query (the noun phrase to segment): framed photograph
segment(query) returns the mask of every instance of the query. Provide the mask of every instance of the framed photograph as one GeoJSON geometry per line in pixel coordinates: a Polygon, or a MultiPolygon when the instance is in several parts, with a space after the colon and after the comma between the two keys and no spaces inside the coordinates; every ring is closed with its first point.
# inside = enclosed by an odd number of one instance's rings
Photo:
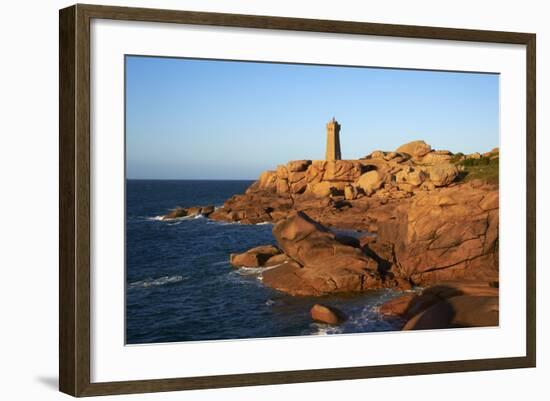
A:
{"type": "Polygon", "coordinates": [[[85,396],[534,367],[536,359],[535,270],[535,34],[274,17],[82,5],[60,10],[60,391],[75,396],[85,396]]]}

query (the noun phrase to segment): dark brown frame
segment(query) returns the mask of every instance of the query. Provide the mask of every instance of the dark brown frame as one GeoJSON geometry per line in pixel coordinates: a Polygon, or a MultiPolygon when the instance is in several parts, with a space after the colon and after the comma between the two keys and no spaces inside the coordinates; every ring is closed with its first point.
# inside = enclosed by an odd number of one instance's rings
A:
{"type": "Polygon", "coordinates": [[[87,5],[78,4],[61,10],[59,16],[60,97],[59,110],[60,137],[59,204],[60,241],[59,294],[59,391],[75,396],[85,396],[166,391],[351,379],[534,367],[536,363],[536,268],[535,264],[536,218],[536,136],[535,132],[536,110],[536,34],[382,24],[354,22],[165,10],[87,5]],[[519,357],[339,368],[197,377],[90,383],[90,102],[90,22],[92,18],[236,27],[399,37],[518,44],[526,46],[527,88],[527,177],[527,226],[526,257],[527,291],[526,357],[519,357]]]}

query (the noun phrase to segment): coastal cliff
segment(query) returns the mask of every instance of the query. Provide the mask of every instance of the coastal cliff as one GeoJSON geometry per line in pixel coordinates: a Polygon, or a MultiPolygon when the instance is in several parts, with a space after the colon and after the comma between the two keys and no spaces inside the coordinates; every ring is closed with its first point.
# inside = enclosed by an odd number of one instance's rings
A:
{"type": "MultiPolygon", "coordinates": [[[[434,150],[423,141],[414,141],[391,151],[376,151],[358,160],[296,160],[263,173],[244,193],[231,197],[219,208],[192,208],[191,213],[202,214],[214,220],[254,224],[266,222],[274,223],[273,234],[278,246],[257,247],[242,254],[230,255],[233,266],[270,267],[263,274],[263,284],[293,295],[320,295],[361,292],[381,288],[408,290],[415,286],[433,287],[445,282],[476,282],[478,287],[452,284],[461,288],[482,288],[481,293],[498,294],[498,228],[499,202],[498,179],[498,148],[483,154],[462,155],[443,150],[434,150]],[[339,235],[337,229],[355,230],[355,236],[339,235]]],[[[471,314],[471,308],[490,308],[490,321],[494,321],[494,301],[488,306],[470,297],[486,296],[470,291],[467,299],[451,299],[462,294],[458,289],[452,297],[436,298],[471,314]]],[[[188,215],[191,209],[176,209],[164,217],[168,219],[188,215]]],[[[419,324],[412,322],[408,328],[431,328],[429,323],[419,324]]]]}

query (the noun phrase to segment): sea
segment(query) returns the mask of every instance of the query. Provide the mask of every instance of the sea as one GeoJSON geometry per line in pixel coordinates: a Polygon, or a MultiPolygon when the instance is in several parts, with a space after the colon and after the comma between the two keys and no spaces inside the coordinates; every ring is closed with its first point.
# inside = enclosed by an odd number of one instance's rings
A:
{"type": "Polygon", "coordinates": [[[229,262],[229,254],[243,252],[258,245],[276,244],[272,234],[272,224],[266,223],[251,225],[214,221],[204,217],[186,218],[163,222],[160,217],[176,206],[216,205],[221,206],[225,200],[235,194],[243,193],[253,181],[207,180],[126,180],[126,344],[137,344],[315,335],[325,335],[389,331],[398,329],[402,323],[399,319],[384,318],[377,313],[377,306],[400,294],[390,290],[378,290],[352,296],[299,297],[287,295],[262,285],[262,268],[232,268],[229,262]],[[340,308],[349,319],[338,327],[312,322],[309,312],[314,303],[323,303],[340,308]]]}

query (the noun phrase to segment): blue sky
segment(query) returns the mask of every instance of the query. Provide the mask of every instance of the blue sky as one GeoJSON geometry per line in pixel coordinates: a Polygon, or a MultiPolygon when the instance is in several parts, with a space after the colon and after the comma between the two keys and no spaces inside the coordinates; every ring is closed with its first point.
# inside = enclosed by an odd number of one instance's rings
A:
{"type": "Polygon", "coordinates": [[[341,135],[342,159],[356,159],[378,149],[393,150],[403,143],[422,138],[434,148],[466,153],[488,151],[499,144],[499,75],[465,73],[264,63],[126,56],[126,141],[128,178],[168,179],[254,179],[263,171],[294,159],[324,159],[326,137],[325,123],[334,116],[342,126],[341,135]]]}

